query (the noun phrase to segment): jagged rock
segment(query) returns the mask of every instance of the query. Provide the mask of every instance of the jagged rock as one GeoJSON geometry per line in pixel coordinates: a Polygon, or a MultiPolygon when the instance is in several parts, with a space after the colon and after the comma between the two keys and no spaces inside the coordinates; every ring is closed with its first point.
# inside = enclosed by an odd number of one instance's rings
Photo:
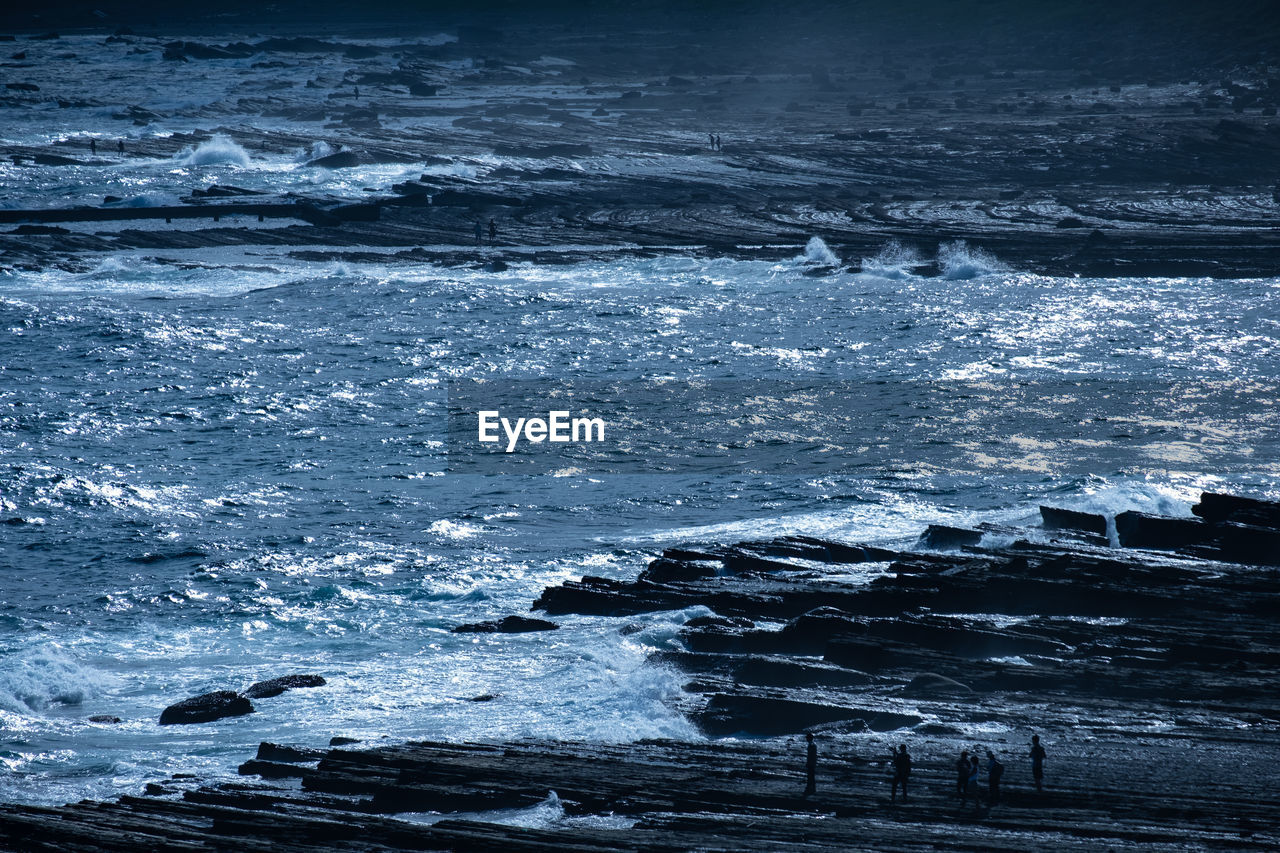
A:
{"type": "Polygon", "coordinates": [[[1204,520],[1211,522],[1234,522],[1264,527],[1280,528],[1280,502],[1222,494],[1203,492],[1198,503],[1192,507],[1192,512],[1204,520]]]}
{"type": "Polygon", "coordinates": [[[725,617],[714,615],[702,616],[691,618],[684,623],[684,628],[703,628],[710,627],[734,629],[739,628],[751,628],[755,626],[751,620],[740,617],[725,617]]]}
{"type": "Polygon", "coordinates": [[[318,761],[326,754],[324,750],[261,742],[256,755],[257,760],[281,763],[306,763],[318,761]]]}
{"type": "Polygon", "coordinates": [[[197,188],[191,191],[191,197],[198,198],[235,197],[253,195],[263,195],[262,191],[243,188],[231,185],[223,185],[215,184],[203,189],[197,188]]]}
{"type": "Polygon", "coordinates": [[[859,721],[873,731],[887,731],[914,726],[923,721],[916,715],[804,701],[750,693],[718,694],[712,696],[705,709],[695,716],[700,727],[709,735],[724,735],[743,733],[759,736],[797,733],[816,725],[838,722],[859,721]]]}
{"type": "Polygon", "coordinates": [[[524,202],[521,198],[478,192],[466,192],[454,190],[444,190],[431,194],[431,203],[436,206],[484,207],[489,206],[521,206],[524,202]]]}
{"type": "Polygon", "coordinates": [[[931,524],[921,536],[918,543],[919,547],[943,550],[977,546],[981,540],[983,534],[979,531],[954,527],[945,525],[931,524]]]}
{"type": "Polygon", "coordinates": [[[306,163],[307,166],[335,169],[356,167],[362,164],[361,158],[356,151],[345,150],[311,160],[306,163]]]}
{"type": "Polygon", "coordinates": [[[280,695],[289,689],[318,687],[326,685],[326,680],[319,675],[305,674],[292,674],[254,683],[241,694],[251,699],[269,698],[280,695]]]}
{"type": "Polygon", "coordinates": [[[118,724],[122,722],[122,718],[112,715],[100,714],[98,715],[93,715],[88,718],[89,722],[104,724],[118,724]]]}
{"type": "Polygon", "coordinates": [[[49,154],[38,154],[33,157],[33,163],[37,165],[50,166],[86,165],[84,161],[59,155],[49,154]]]}
{"type": "Polygon", "coordinates": [[[247,715],[255,711],[248,698],[234,692],[225,690],[212,692],[189,698],[166,708],[162,713],[159,721],[159,725],[190,724],[208,722],[228,717],[247,715]]]}
{"type": "Polygon", "coordinates": [[[559,629],[559,625],[547,620],[511,615],[498,620],[460,625],[453,629],[452,633],[519,633],[552,630],[559,629]]]}
{"type": "Polygon", "coordinates": [[[1095,514],[1041,505],[1039,509],[1044,527],[1051,530],[1073,530],[1107,536],[1107,522],[1106,517],[1100,514],[1095,514]]]}

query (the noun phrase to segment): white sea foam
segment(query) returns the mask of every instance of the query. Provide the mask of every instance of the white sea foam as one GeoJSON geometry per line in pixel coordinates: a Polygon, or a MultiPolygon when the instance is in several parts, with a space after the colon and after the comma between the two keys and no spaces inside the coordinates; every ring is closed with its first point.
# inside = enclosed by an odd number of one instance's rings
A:
{"type": "Polygon", "coordinates": [[[245,149],[228,137],[218,134],[199,144],[194,150],[187,148],[175,156],[184,166],[230,165],[244,168],[250,165],[249,154],[245,149]]]}
{"type": "Polygon", "coordinates": [[[840,261],[821,238],[817,236],[812,236],[806,245],[803,256],[799,260],[808,265],[826,267],[836,267],[840,265],[840,261]]]}
{"type": "Polygon", "coordinates": [[[19,713],[40,712],[57,705],[80,705],[103,687],[107,680],[102,674],[83,666],[60,650],[57,646],[53,645],[21,653],[4,661],[0,668],[0,709],[19,713]]]}
{"type": "Polygon", "coordinates": [[[940,244],[938,251],[938,265],[944,277],[951,280],[965,280],[1008,271],[1007,267],[990,254],[976,247],[970,247],[963,239],[940,244]]]}
{"type": "Polygon", "coordinates": [[[909,274],[912,268],[920,266],[923,262],[918,252],[896,240],[889,240],[874,257],[863,258],[861,262],[862,271],[883,278],[897,279],[909,274]]]}

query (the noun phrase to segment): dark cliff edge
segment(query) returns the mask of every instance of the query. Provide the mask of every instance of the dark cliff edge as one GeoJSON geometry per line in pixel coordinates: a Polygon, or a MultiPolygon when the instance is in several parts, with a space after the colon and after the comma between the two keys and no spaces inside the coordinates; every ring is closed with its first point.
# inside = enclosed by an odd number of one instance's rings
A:
{"type": "Polygon", "coordinates": [[[240,768],[246,782],[207,784],[176,778],[151,784],[146,795],[57,807],[0,805],[0,847],[28,851],[399,849],[452,850],[922,850],[1273,849],[1280,841],[1280,799],[1271,783],[1280,753],[1280,647],[1272,621],[1280,600],[1280,503],[1206,493],[1192,517],[1174,519],[1128,513],[1115,520],[1046,506],[1043,528],[930,528],[910,550],[896,551],[799,536],[733,545],[670,548],[631,583],[589,577],[546,590],[535,606],[550,613],[615,615],[626,633],[628,615],[703,605],[711,612],[686,622],[680,651],[658,652],[655,662],[688,673],[686,710],[709,737],[697,743],[422,743],[324,749],[268,744],[240,768]],[[956,798],[954,763],[961,749],[994,752],[1006,766],[1000,801],[975,803],[956,798]],[[888,752],[906,743],[914,758],[910,800],[890,801],[888,752]],[[805,731],[818,737],[816,793],[803,797],[805,731]],[[1044,790],[1033,787],[1028,752],[1032,732],[1048,747],[1044,790]]]}

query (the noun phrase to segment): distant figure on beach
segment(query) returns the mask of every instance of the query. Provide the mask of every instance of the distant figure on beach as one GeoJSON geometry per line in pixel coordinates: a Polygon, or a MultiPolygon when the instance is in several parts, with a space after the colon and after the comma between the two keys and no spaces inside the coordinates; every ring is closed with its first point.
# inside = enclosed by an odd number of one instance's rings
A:
{"type": "Polygon", "coordinates": [[[118,140],[118,144],[117,149],[119,154],[125,154],[125,146],[124,141],[122,138],[118,140]]]}
{"type": "Polygon", "coordinates": [[[716,138],[714,134],[710,133],[708,134],[709,140],[709,148],[714,151],[716,146],[716,138]]]}
{"type": "Polygon", "coordinates": [[[969,752],[966,750],[961,753],[956,765],[957,778],[956,787],[956,794],[962,798],[965,796],[967,783],[970,769],[969,752]]]}
{"type": "Polygon", "coordinates": [[[1044,761],[1046,757],[1046,751],[1040,743],[1040,739],[1038,735],[1033,735],[1031,741],[1030,755],[1032,762],[1032,770],[1036,788],[1037,791],[1042,791],[1042,787],[1044,772],[1044,761]]]}
{"type": "Polygon", "coordinates": [[[807,749],[806,772],[806,785],[804,796],[807,797],[815,793],[816,789],[816,776],[817,754],[816,745],[814,741],[814,737],[812,733],[806,733],[807,749]]]}
{"type": "Polygon", "coordinates": [[[976,811],[979,807],[979,799],[977,793],[977,783],[979,771],[979,757],[975,754],[970,757],[970,761],[965,781],[964,791],[961,802],[962,808],[967,801],[968,797],[972,794],[974,801],[974,807],[976,811]]]}
{"type": "Polygon", "coordinates": [[[90,142],[91,154],[96,155],[96,139],[92,138],[91,137],[90,142]]]}
{"type": "Polygon", "coordinates": [[[474,225],[474,234],[477,246],[482,245],[483,239],[483,231],[481,221],[477,219],[474,225]]]}
{"type": "Polygon", "coordinates": [[[714,146],[715,150],[720,151],[722,150],[722,144],[720,135],[716,134],[714,138],[714,146]]]}
{"type": "Polygon", "coordinates": [[[911,760],[905,745],[900,745],[897,752],[893,754],[893,777],[891,791],[891,802],[896,801],[896,794],[899,784],[901,785],[904,802],[909,798],[907,789],[909,776],[911,771],[911,760]]]}
{"type": "Polygon", "coordinates": [[[497,232],[495,219],[491,217],[488,224],[488,234],[490,243],[493,244],[496,240],[497,232]]]}
{"type": "Polygon", "coordinates": [[[993,752],[989,751],[987,753],[988,763],[987,767],[988,775],[988,807],[993,806],[999,803],[999,789],[1000,781],[1004,771],[1004,766],[995,756],[993,752]]]}

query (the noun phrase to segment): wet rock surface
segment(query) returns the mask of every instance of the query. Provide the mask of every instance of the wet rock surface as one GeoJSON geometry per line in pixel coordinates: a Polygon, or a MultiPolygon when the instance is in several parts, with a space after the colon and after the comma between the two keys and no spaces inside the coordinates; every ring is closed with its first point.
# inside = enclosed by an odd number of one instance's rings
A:
{"type": "Polygon", "coordinates": [[[288,690],[298,688],[310,688],[324,686],[327,682],[322,676],[310,674],[292,674],[255,683],[242,692],[244,696],[251,699],[267,698],[280,695],[288,690]]]}
{"type": "Polygon", "coordinates": [[[214,721],[228,717],[242,716],[254,712],[254,707],[248,698],[232,691],[225,690],[212,692],[189,698],[165,708],[159,719],[159,725],[195,724],[214,721]]]}
{"type": "MultiPolygon", "coordinates": [[[[103,252],[237,246],[305,252],[292,258],[461,263],[475,259],[472,222],[497,216],[500,236],[484,250],[510,258],[573,252],[595,257],[642,250],[779,259],[817,233],[853,268],[893,239],[918,252],[927,271],[941,244],[965,239],[1013,268],[1057,275],[1253,276],[1274,274],[1280,260],[1273,164],[1280,149],[1276,31],[1246,9],[1197,13],[1157,35],[1150,20],[1057,16],[1014,35],[1014,21],[1035,14],[1013,3],[995,28],[958,16],[951,25],[889,32],[884,19],[835,4],[812,4],[781,15],[743,10],[725,16],[693,5],[673,17],[640,6],[614,19],[595,18],[590,33],[518,13],[501,39],[396,46],[394,67],[381,63],[391,48],[352,44],[340,35],[237,40],[143,35],[118,36],[120,49],[141,52],[184,74],[232,59],[287,69],[329,64],[333,71],[294,88],[280,86],[177,111],[154,104],[111,104],[124,127],[202,122],[201,130],[131,139],[124,154],[103,141],[102,164],[171,157],[222,133],[255,158],[282,156],[324,142],[332,152],[312,158],[306,168],[325,171],[372,163],[422,163],[430,169],[417,178],[354,188],[379,215],[359,221],[314,218],[277,228],[214,227],[207,197],[198,228],[164,228],[161,216],[124,232],[0,236],[0,251],[22,267],[83,267],[103,252]],[[804,63],[760,43],[804,43],[804,63]],[[1250,61],[1229,48],[1244,38],[1250,61]],[[1130,35],[1134,26],[1148,34],[1139,48],[1130,35]]],[[[11,109],[83,102],[32,62],[0,98],[11,109]]],[[[0,145],[0,156],[15,163],[84,168],[89,139],[72,134],[48,145],[0,145]]],[[[326,208],[341,200],[299,188],[261,202],[326,208]]],[[[5,211],[0,222],[40,224],[50,211],[5,211]]],[[[433,24],[461,32],[475,26],[445,16],[433,24]]],[[[382,34],[406,36],[401,20],[382,34]]]]}
{"type": "MultiPolygon", "coordinates": [[[[148,786],[147,796],[60,807],[0,806],[0,843],[22,850],[216,849],[271,850],[333,849],[704,850],[922,850],[1273,849],[1280,840],[1280,801],[1270,784],[1280,752],[1280,651],[1271,620],[1280,597],[1280,573],[1273,566],[1236,562],[1204,540],[1164,542],[1162,551],[1100,545],[1095,520],[1048,509],[1045,521],[1078,520],[1081,532],[1055,522],[1011,538],[1009,528],[974,529],[973,543],[895,551],[805,537],[669,549],[632,583],[589,578],[546,590],[537,606],[549,611],[624,615],[702,605],[715,612],[688,620],[677,647],[656,652],[653,661],[689,674],[687,709],[711,740],[694,743],[409,743],[366,749],[265,744],[239,771],[257,780],[206,785],[178,777],[148,786]],[[953,765],[961,750],[996,754],[1006,767],[999,803],[988,802],[984,771],[981,797],[959,800],[953,765]],[[909,800],[889,801],[889,751],[903,742],[914,756],[909,800]],[[804,797],[804,730],[817,734],[817,793],[804,797]],[[1029,758],[1030,734],[1039,733],[1048,752],[1044,790],[1034,789],[1029,758]]],[[[1279,531],[1276,503],[1205,494],[1186,524],[1243,524],[1279,531]]]]}

